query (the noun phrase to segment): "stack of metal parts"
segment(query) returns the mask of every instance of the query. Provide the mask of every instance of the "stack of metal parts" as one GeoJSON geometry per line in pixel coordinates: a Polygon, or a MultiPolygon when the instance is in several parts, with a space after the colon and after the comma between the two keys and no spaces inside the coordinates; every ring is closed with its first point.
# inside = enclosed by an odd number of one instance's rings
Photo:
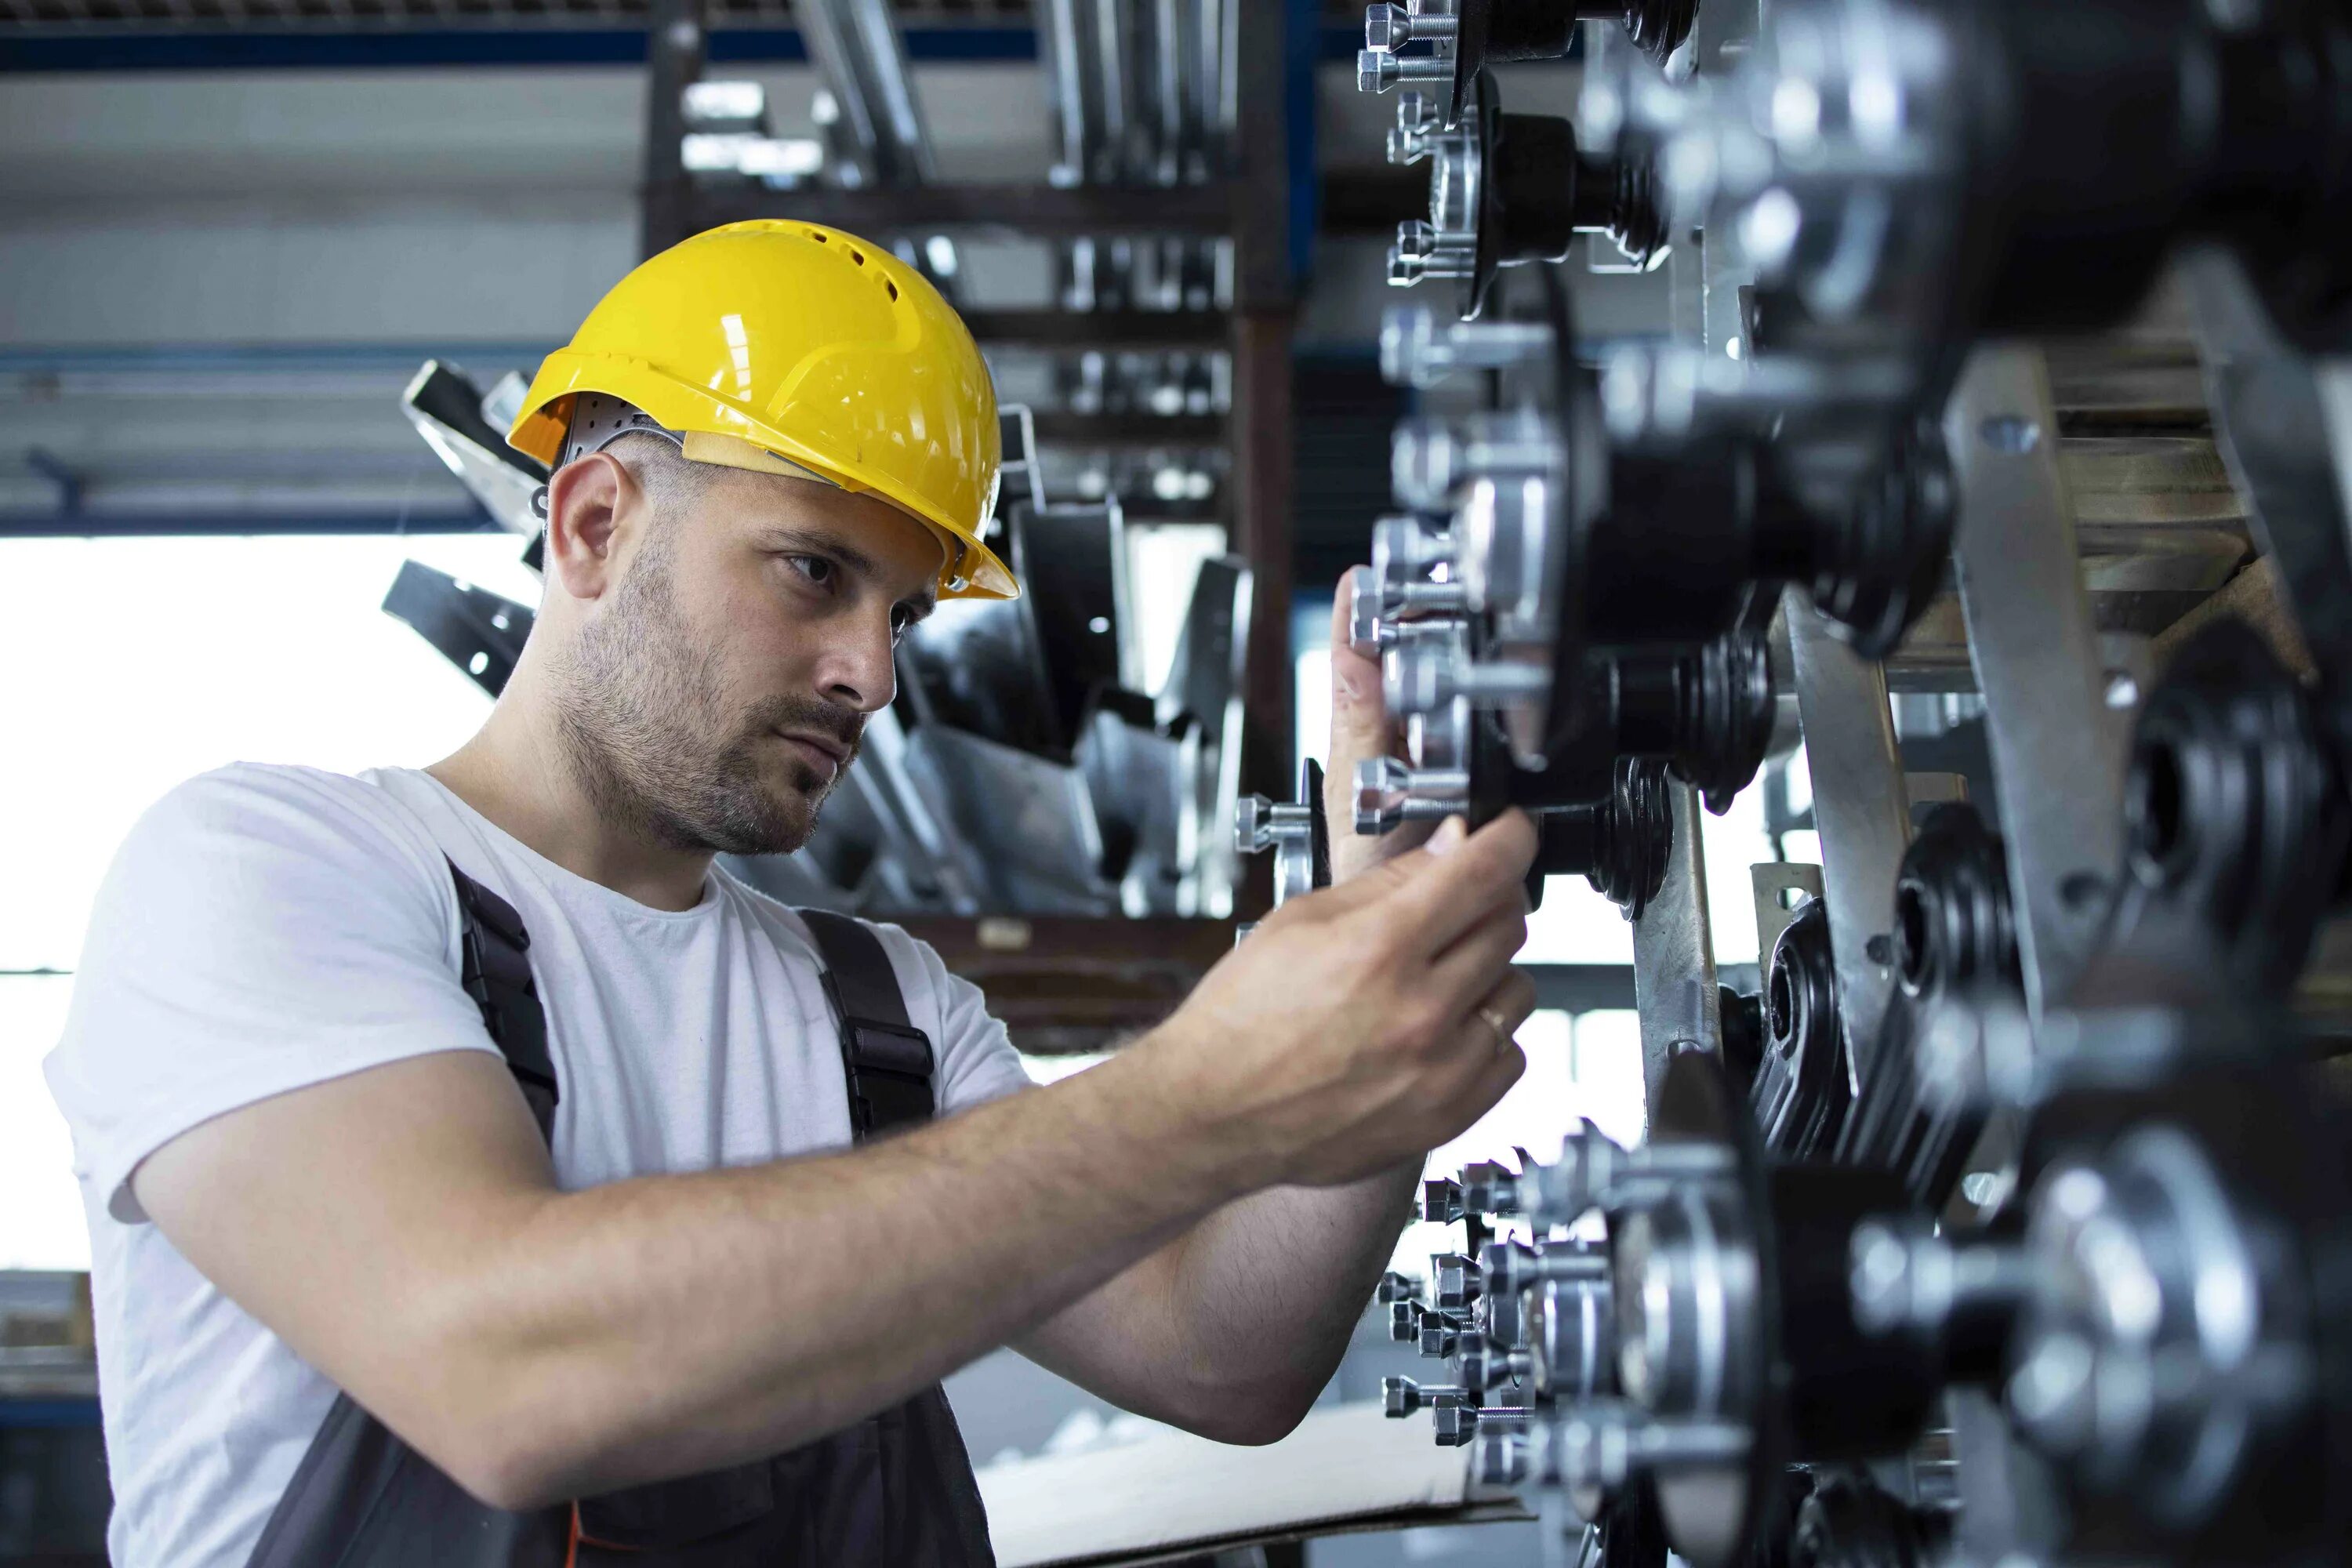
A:
{"type": "MultiPolygon", "coordinates": [[[[772,133],[766,89],[755,80],[709,79],[688,83],[682,93],[682,164],[688,175],[704,184],[751,183],[777,190],[816,182],[848,189],[918,186],[936,178],[928,132],[895,9],[887,0],[793,0],[792,11],[822,81],[809,106],[820,134],[815,139],[780,137],[772,133]]],[[[892,242],[897,255],[920,270],[953,301],[959,296],[960,262],[954,243],[942,235],[917,240],[902,237],[892,242]]]]}
{"type": "Polygon", "coordinates": [[[1464,1246],[1382,1287],[1398,1335],[1454,1366],[1442,1382],[1391,1384],[1391,1413],[1427,1409],[1482,1483],[1545,1502],[1560,1559],[1691,1564],[2337,1561],[2352,1540],[2352,1128],[2341,1093],[2341,919],[2352,884],[2352,14],[2342,4],[2109,0],[1706,0],[1682,9],[1517,0],[1422,0],[1370,10],[1362,85],[1409,88],[1398,146],[1433,164],[1433,218],[1400,237],[1396,279],[1458,279],[1454,310],[1397,312],[1383,337],[1391,373],[1415,384],[1488,372],[1486,408],[1397,434],[1398,517],[1376,530],[1356,630],[1411,722],[1410,757],[1365,769],[1358,828],[1522,805],[1541,813],[1547,860],[1633,884],[1649,1131],[1632,1150],[1575,1128],[1556,1163],[1475,1166],[1427,1186],[1425,1218],[1465,1226],[1464,1246]],[[1720,991],[1693,865],[1692,798],[1740,787],[1772,683],[1794,690],[1823,864],[1774,871],[1815,896],[1780,916],[1760,997],[1720,991]],[[1672,235],[1673,340],[1588,350],[1553,262],[1579,231],[1672,235]],[[1529,129],[1497,112],[1486,61],[1568,56],[1571,14],[1584,17],[1577,122],[1529,129]],[[1937,722],[1896,735],[1890,690],[1951,697],[1937,722]],[[1496,279],[1538,280],[1523,315],[1496,279]],[[1906,769],[1936,746],[1945,777],[1906,769]]]}
{"type": "MultiPolygon", "coordinates": [[[[1050,176],[1055,184],[1166,187],[1206,182],[1230,170],[1237,113],[1239,0],[1040,0],[1036,11],[1055,159],[1050,176]]],[[[1232,295],[1232,246],[1223,237],[1080,237],[1055,245],[1055,289],[1060,308],[1074,312],[1209,313],[1228,308],[1232,295]]],[[[1222,416],[1231,406],[1231,368],[1224,350],[1207,346],[1110,350],[1082,345],[1055,363],[1055,391],[1063,406],[1078,415],[1222,416]]],[[[1089,494],[1144,495],[1180,512],[1197,510],[1224,479],[1219,449],[1174,442],[1139,447],[1079,447],[1072,455],[1076,482],[1089,494]]]]}
{"type": "MultiPolygon", "coordinates": [[[[1237,0],[1047,0],[1036,9],[1055,184],[1170,186],[1207,182],[1229,172],[1236,112],[1237,0]]],[[[936,159],[894,5],[887,0],[792,0],[821,84],[811,100],[817,138],[775,135],[767,89],[757,81],[713,79],[689,83],[683,91],[683,166],[698,183],[788,189],[814,183],[846,189],[902,188],[937,183],[936,159]]],[[[1078,331],[1021,370],[1036,380],[1029,397],[1041,413],[1066,415],[1049,457],[1055,492],[1093,500],[1117,495],[1158,515],[1190,519],[1207,511],[1225,476],[1222,445],[1198,433],[1232,406],[1230,360],[1212,331],[1196,345],[1103,347],[1078,331]]],[[[1212,324],[1231,301],[1231,242],[1222,237],[1075,236],[1052,243],[1050,288],[1054,308],[1070,314],[1190,313],[1212,324]]],[[[946,236],[894,239],[894,248],[961,306],[971,304],[958,248],[946,236]]]]}
{"type": "MultiPolygon", "coordinates": [[[[898,700],[868,719],[859,756],[825,805],[811,842],[791,857],[729,858],[738,874],[790,902],[877,914],[1229,916],[1235,878],[1231,836],[1240,763],[1244,635],[1250,611],[1251,574],[1239,557],[1218,555],[1202,563],[1169,674],[1154,694],[1141,691],[1143,659],[1127,580],[1127,543],[1118,500],[1085,506],[1048,502],[1041,486],[1026,409],[1005,413],[1004,505],[992,543],[1024,586],[1016,602],[945,602],[901,643],[898,700]]],[[[409,386],[403,405],[415,427],[497,519],[530,541],[524,561],[537,569],[541,522],[533,501],[546,473],[502,439],[520,390],[511,376],[486,395],[455,368],[429,362],[409,386]]],[[[534,621],[531,608],[411,561],[383,604],[494,696],[504,689],[534,621]]]]}

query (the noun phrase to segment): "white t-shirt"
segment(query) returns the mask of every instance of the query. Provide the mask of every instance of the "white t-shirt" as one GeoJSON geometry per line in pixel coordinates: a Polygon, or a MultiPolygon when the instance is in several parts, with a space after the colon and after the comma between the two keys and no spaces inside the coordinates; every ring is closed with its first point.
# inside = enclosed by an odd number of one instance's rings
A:
{"type": "MultiPolygon", "coordinates": [[[[49,1085],[70,1126],[90,1232],[103,1421],[115,1500],[108,1542],[115,1568],[240,1568],[336,1394],[332,1384],[202,1278],[140,1210],[129,1181],[142,1159],[191,1126],[259,1100],[402,1058],[446,1050],[497,1051],[460,983],[458,910],[445,856],[515,906],[524,922],[562,1090],[552,1132],[554,1171],[568,1189],[644,1174],[741,1165],[846,1145],[850,1135],[837,1035],[805,925],[787,908],[715,869],[694,909],[658,911],[563,869],[490,824],[424,772],[389,769],[352,777],[310,769],[239,763],[182,784],[145,814],[116,857],[97,901],[63,1039],[45,1063],[49,1085]]],[[[978,990],[897,926],[877,925],[915,1023],[934,1043],[941,1109],[961,1110],[1023,1087],[1024,1072],[978,990]]]]}

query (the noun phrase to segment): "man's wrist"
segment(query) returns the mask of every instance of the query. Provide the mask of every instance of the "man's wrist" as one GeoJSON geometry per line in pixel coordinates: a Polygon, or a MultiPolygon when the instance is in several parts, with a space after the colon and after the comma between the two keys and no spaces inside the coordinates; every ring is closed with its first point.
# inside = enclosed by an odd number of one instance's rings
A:
{"type": "Polygon", "coordinates": [[[1204,1207],[1213,1207],[1282,1180],[1278,1152],[1250,1131],[1239,1096],[1219,1091],[1226,1085],[1208,1061],[1214,1049],[1196,1035],[1191,1020],[1181,1011],[1123,1050],[1101,1070],[1119,1069],[1098,1085],[1133,1121],[1139,1136],[1167,1144],[1161,1161],[1171,1176],[1199,1195],[1204,1207]]]}

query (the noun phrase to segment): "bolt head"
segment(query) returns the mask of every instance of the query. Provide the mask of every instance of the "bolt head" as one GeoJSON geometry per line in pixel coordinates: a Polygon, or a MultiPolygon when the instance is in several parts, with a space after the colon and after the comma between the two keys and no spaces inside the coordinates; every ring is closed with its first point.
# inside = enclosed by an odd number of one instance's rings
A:
{"type": "Polygon", "coordinates": [[[1383,1412],[1388,1418],[1402,1418],[1415,1412],[1421,1405],[1419,1386],[1412,1379],[1398,1376],[1386,1376],[1381,1381],[1383,1412]]]}
{"type": "Polygon", "coordinates": [[[1250,794],[1241,797],[1235,802],[1234,837],[1236,851],[1243,854],[1255,853],[1268,848],[1273,844],[1272,823],[1273,802],[1265,795],[1250,794]]]}
{"type": "Polygon", "coordinates": [[[1441,1403],[1433,1411],[1435,1441],[1441,1447],[1462,1447],[1470,1444],[1475,1433],[1480,1414],[1475,1406],[1453,1403],[1441,1403]]]}
{"type": "Polygon", "coordinates": [[[1466,1309],[1479,1293],[1482,1284],[1477,1264],[1465,1255],[1448,1253],[1433,1255],[1431,1273],[1433,1303],[1442,1309],[1454,1310],[1466,1309]]]}
{"type": "Polygon", "coordinates": [[[1399,79],[1400,73],[1396,58],[1392,53],[1366,48],[1358,54],[1358,87],[1360,91],[1376,93],[1383,92],[1399,79]]]}
{"type": "Polygon", "coordinates": [[[1382,617],[1380,595],[1371,588],[1370,568],[1350,569],[1357,575],[1358,589],[1352,600],[1349,619],[1350,650],[1367,658],[1378,658],[1391,635],[1391,627],[1382,617]]]}
{"type": "Polygon", "coordinates": [[[1518,1205],[1518,1173],[1502,1163],[1492,1162],[1475,1162],[1465,1167],[1462,1176],[1465,1193],[1465,1202],[1473,1208],[1490,1214],[1515,1213],[1518,1205]]]}
{"type": "Polygon", "coordinates": [[[1389,52],[1410,41],[1412,36],[1410,16],[1402,8],[1393,4],[1375,4],[1368,6],[1365,16],[1365,43],[1368,49],[1378,52],[1389,52]]]}
{"type": "Polygon", "coordinates": [[[1415,638],[1393,642],[1382,654],[1383,693],[1391,713],[1417,714],[1438,712],[1457,694],[1451,649],[1436,639],[1415,638]]]}
{"type": "Polygon", "coordinates": [[[1389,1335],[1391,1342],[1399,1343],[1411,1343],[1417,1338],[1419,1304],[1411,1300],[1398,1300],[1390,1304],[1389,1335]]]}
{"type": "Polygon", "coordinates": [[[1476,1434],[1471,1445],[1470,1472],[1475,1485],[1496,1488],[1518,1487],[1528,1477],[1525,1437],[1519,1433],[1486,1431],[1476,1434]]]}
{"type": "Polygon", "coordinates": [[[1497,1239],[1482,1248],[1481,1258],[1484,1286],[1490,1295],[1497,1296],[1513,1294],[1527,1287],[1535,1257],[1533,1250],[1522,1243],[1497,1239]]]}
{"type": "Polygon", "coordinates": [[[1418,386],[1431,385],[1449,367],[1437,361],[1438,329],[1433,311],[1424,306],[1402,306],[1390,309],[1384,315],[1380,342],[1382,377],[1390,384],[1418,386]]]}
{"type": "MultiPolygon", "coordinates": [[[[1409,792],[1410,773],[1404,763],[1394,756],[1359,760],[1354,783],[1356,833],[1372,836],[1390,832],[1403,820],[1403,807],[1409,792]]],[[[1424,1217],[1445,1224],[1461,1216],[1459,1186],[1450,1181],[1443,1184],[1453,1189],[1454,1213],[1443,1216],[1426,1211],[1438,1182],[1424,1185],[1424,1217]]]]}

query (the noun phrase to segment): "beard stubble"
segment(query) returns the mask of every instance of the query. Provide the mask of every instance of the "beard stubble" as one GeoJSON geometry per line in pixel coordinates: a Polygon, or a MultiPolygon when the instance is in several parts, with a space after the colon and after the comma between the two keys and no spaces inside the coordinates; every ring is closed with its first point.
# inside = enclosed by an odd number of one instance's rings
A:
{"type": "Polygon", "coordinates": [[[664,527],[648,539],[605,613],[584,626],[562,664],[557,729],[569,765],[600,816],[676,850],[750,855],[794,852],[811,837],[822,802],[856,758],[863,720],[855,710],[814,698],[775,697],[730,712],[713,649],[692,635],[677,610],[671,572],[673,548],[664,527]],[[790,784],[779,787],[764,753],[785,729],[820,733],[844,743],[849,752],[829,781],[796,757],[790,761],[790,784]]]}

